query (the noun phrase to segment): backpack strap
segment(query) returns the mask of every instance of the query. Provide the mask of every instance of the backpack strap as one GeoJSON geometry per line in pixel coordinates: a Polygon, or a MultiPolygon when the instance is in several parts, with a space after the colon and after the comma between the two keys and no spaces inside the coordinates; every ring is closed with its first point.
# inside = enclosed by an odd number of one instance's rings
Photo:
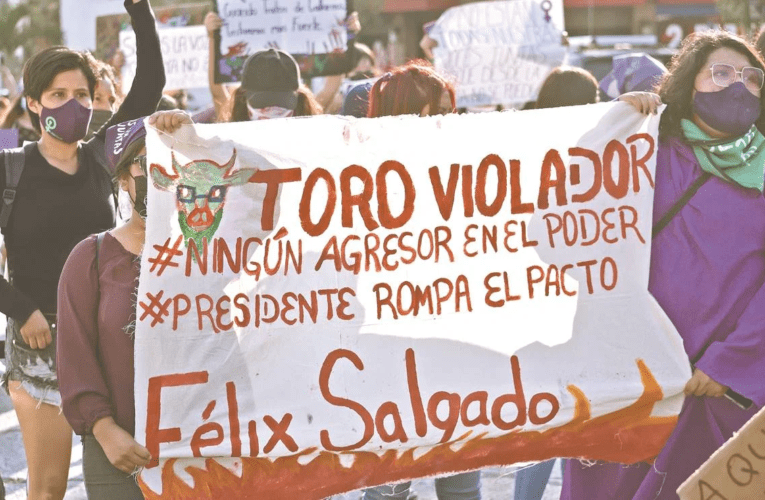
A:
{"type": "Polygon", "coordinates": [[[4,155],[5,179],[6,185],[2,195],[3,201],[2,209],[0,209],[0,228],[5,228],[8,224],[16,194],[16,190],[20,181],[25,165],[25,160],[26,154],[30,152],[32,148],[36,147],[36,143],[30,143],[21,148],[8,149],[3,151],[4,155]]]}
{"type": "Polygon", "coordinates": [[[707,172],[703,172],[689,187],[677,201],[673,205],[660,219],[653,227],[652,232],[652,236],[654,237],[668,225],[668,224],[698,191],[705,182],[713,175],[707,172]]]}
{"type": "Polygon", "coordinates": [[[97,277],[97,296],[100,303],[100,274],[99,259],[100,251],[106,232],[97,233],[95,255],[94,260],[96,269],[97,277]]]}

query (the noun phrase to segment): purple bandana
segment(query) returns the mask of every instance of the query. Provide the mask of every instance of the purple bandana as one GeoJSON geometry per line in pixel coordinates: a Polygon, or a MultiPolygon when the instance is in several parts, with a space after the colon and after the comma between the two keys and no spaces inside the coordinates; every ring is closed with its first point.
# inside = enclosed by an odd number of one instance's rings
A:
{"type": "Polygon", "coordinates": [[[653,91],[655,84],[659,82],[662,75],[668,71],[661,62],[647,54],[641,53],[634,53],[614,57],[612,63],[612,71],[602,79],[599,85],[600,89],[610,97],[614,99],[625,93],[635,91],[653,91]]]}
{"type": "Polygon", "coordinates": [[[146,131],[144,124],[144,117],[114,125],[106,131],[105,146],[105,150],[110,170],[114,172],[117,164],[128,146],[138,139],[145,137],[146,131]]]}

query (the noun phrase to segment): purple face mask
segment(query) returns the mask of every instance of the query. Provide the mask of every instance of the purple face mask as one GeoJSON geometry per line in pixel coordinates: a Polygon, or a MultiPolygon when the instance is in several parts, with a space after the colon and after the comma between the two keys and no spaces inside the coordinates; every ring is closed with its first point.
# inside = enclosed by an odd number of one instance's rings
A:
{"type": "Polygon", "coordinates": [[[716,130],[736,136],[744,135],[758,119],[761,111],[760,98],[751,93],[742,82],[735,82],[719,92],[703,92],[697,91],[694,100],[694,111],[703,122],[716,130]]]}
{"type": "Polygon", "coordinates": [[[41,128],[55,138],[65,143],[73,143],[78,141],[86,136],[92,115],[92,109],[82,106],[77,100],[73,98],[63,105],[59,107],[51,109],[43,107],[40,117],[41,128]]]}

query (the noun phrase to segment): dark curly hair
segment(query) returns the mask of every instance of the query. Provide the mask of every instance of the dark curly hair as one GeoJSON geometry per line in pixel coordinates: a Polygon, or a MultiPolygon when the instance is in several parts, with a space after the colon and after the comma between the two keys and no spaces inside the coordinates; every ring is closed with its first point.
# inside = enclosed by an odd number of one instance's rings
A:
{"type": "MultiPolygon", "coordinates": [[[[720,48],[729,48],[745,56],[753,67],[765,70],[765,64],[762,58],[751,44],[739,37],[724,31],[708,31],[691,34],[684,40],[679,52],[675,55],[670,63],[669,72],[664,75],[658,86],[658,93],[667,107],[661,118],[659,133],[662,140],[673,136],[682,138],[681,119],[693,119],[693,92],[696,78],[700,71],[706,69],[705,65],[711,53],[720,48]]],[[[761,124],[765,122],[765,117],[761,116],[757,124],[758,128],[762,130],[761,124]]],[[[765,109],[764,103],[765,94],[760,94],[761,109],[765,109]]]]}

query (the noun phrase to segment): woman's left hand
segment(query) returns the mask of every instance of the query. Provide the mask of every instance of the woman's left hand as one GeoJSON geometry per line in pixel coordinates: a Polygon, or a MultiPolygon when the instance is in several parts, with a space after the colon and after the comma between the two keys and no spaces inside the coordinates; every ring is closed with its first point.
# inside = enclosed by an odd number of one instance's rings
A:
{"type": "Polygon", "coordinates": [[[629,92],[619,96],[618,101],[627,102],[640,112],[644,114],[656,114],[662,103],[660,96],[654,93],[648,92],[629,92]]]}
{"type": "Polygon", "coordinates": [[[698,368],[695,368],[692,376],[686,385],[684,391],[687,396],[701,396],[720,397],[724,395],[728,389],[728,387],[722,385],[715,381],[698,368]]]}
{"type": "Polygon", "coordinates": [[[167,111],[160,111],[156,112],[149,117],[148,123],[158,129],[159,131],[171,134],[181,127],[183,125],[193,125],[194,123],[190,116],[186,112],[179,110],[169,110],[167,111]]]}

